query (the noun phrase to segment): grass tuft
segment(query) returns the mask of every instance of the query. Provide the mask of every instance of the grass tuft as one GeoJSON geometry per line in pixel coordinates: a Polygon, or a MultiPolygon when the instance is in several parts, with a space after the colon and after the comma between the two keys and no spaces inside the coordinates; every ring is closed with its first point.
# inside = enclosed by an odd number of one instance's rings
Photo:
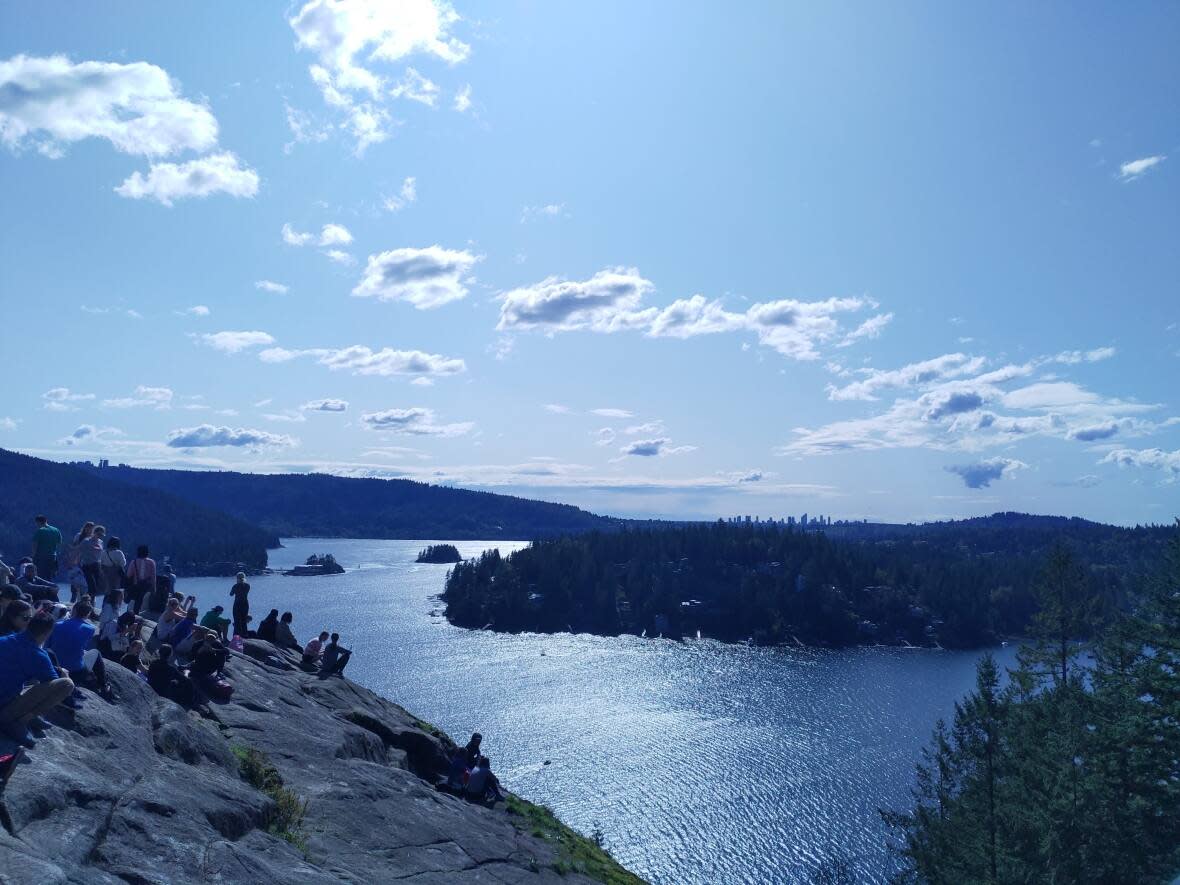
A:
{"type": "Polygon", "coordinates": [[[268,796],[276,803],[266,823],[267,832],[282,838],[300,850],[306,858],[308,854],[307,835],[303,827],[308,805],[307,800],[302,799],[293,791],[285,787],[280,774],[270,762],[266,754],[254,748],[241,744],[232,744],[231,749],[238,760],[240,777],[268,796]]]}
{"type": "Polygon", "coordinates": [[[561,822],[549,808],[534,804],[509,793],[507,800],[507,808],[510,819],[518,830],[542,839],[554,847],[559,857],[552,867],[557,874],[579,873],[607,885],[645,885],[644,881],[620,865],[602,846],[603,836],[597,829],[592,839],[582,836],[561,822]]]}

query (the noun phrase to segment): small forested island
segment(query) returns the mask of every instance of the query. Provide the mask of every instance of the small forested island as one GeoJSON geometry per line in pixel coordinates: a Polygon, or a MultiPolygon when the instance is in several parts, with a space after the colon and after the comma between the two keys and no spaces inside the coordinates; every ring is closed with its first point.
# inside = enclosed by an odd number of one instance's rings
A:
{"type": "Polygon", "coordinates": [[[416,563],[429,563],[448,564],[461,562],[462,558],[458,550],[454,545],[445,543],[436,545],[429,545],[418,554],[416,563]]]}
{"type": "Polygon", "coordinates": [[[306,559],[305,564],[283,572],[287,576],[314,576],[340,574],[344,573],[345,569],[339,565],[332,554],[317,555],[313,554],[306,559]]]}
{"type": "Polygon", "coordinates": [[[1060,543],[1073,548],[1080,564],[1078,582],[1089,603],[1084,627],[1087,634],[1127,607],[1146,574],[1157,568],[1171,530],[1165,527],[1127,529],[1074,520],[1001,514],[990,518],[929,526],[873,526],[865,538],[846,525],[841,538],[780,523],[726,521],[627,529],[540,540],[504,558],[495,550],[453,567],[444,591],[447,617],[456,625],[507,631],[629,633],[677,637],[703,635],[727,641],[842,646],[861,644],[978,647],[1024,632],[1037,608],[1034,590],[1047,556],[1060,543]]]}

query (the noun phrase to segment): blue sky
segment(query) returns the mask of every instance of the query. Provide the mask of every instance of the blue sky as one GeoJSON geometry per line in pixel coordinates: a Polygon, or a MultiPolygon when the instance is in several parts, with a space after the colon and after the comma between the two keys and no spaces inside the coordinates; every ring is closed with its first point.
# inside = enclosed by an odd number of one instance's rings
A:
{"type": "Polygon", "coordinates": [[[1174,5],[736,4],[313,2],[305,4],[25,4],[0,7],[0,294],[9,322],[0,446],[61,460],[105,457],[134,464],[399,476],[567,501],[601,512],[679,517],[827,513],[839,518],[922,520],[1013,509],[1130,523],[1171,520],[1180,510],[1180,248],[1180,9],[1174,5]]]}

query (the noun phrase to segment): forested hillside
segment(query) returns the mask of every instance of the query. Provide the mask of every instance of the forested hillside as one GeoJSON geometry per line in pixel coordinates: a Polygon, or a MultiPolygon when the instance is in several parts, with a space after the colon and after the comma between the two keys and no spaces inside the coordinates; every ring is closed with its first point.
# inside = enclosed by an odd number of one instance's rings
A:
{"type": "Polygon", "coordinates": [[[502,559],[496,552],[456,566],[447,582],[447,616],[460,625],[515,630],[691,634],[698,630],[717,638],[841,645],[873,642],[978,646],[1024,630],[1036,609],[1033,587],[1047,551],[1057,542],[1074,547],[1084,567],[1080,579],[1092,604],[1086,628],[1096,627],[1127,606],[1145,574],[1157,568],[1169,528],[1125,529],[1082,522],[1076,535],[1069,524],[992,531],[985,520],[975,525],[872,540],[836,540],[824,532],[803,531],[775,524],[718,522],[590,534],[543,541],[502,559]]]}
{"type": "Polygon", "coordinates": [[[101,474],[131,484],[163,490],[205,507],[219,510],[259,526],[279,536],[409,539],[530,539],[611,527],[616,522],[570,506],[396,479],[345,478],[321,474],[256,474],[143,469],[120,466],[104,468],[101,474]]]}
{"type": "Polygon", "coordinates": [[[1180,640],[1180,532],[1177,528],[1163,564],[1134,611],[1119,616],[1085,649],[1072,641],[1090,609],[1075,559],[1057,554],[1049,558],[1037,593],[1038,613],[1030,627],[1030,643],[1020,650],[1019,667],[1005,679],[990,655],[979,663],[976,690],[956,705],[952,722],[940,722],[917,770],[913,809],[883,813],[893,827],[904,868],[894,881],[922,885],[953,882],[1172,883],[1180,866],[1180,640]]]}
{"type": "Polygon", "coordinates": [[[0,551],[9,563],[30,552],[34,516],[42,512],[69,539],[87,519],[107,526],[108,534],[119,537],[130,556],[138,544],[148,544],[157,559],[167,555],[181,574],[202,570],[196,566],[217,562],[240,563],[252,569],[266,567],[268,547],[278,546],[277,536],[231,516],[192,503],[162,491],[128,485],[107,474],[0,450],[0,551]]]}

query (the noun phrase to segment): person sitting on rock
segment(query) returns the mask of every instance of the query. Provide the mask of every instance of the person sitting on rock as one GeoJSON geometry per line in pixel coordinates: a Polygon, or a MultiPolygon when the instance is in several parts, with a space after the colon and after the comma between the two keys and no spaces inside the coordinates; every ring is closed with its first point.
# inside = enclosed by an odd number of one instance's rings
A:
{"type": "Polygon", "coordinates": [[[116,621],[123,612],[123,603],[124,591],[121,589],[109,589],[105,596],[99,620],[100,631],[108,622],[116,621]]]}
{"type": "Polygon", "coordinates": [[[475,732],[464,749],[466,763],[468,769],[474,768],[481,757],[481,752],[482,734],[475,732]]]}
{"type": "Polygon", "coordinates": [[[178,669],[173,660],[173,650],[171,645],[165,643],[160,646],[157,659],[148,667],[148,682],[158,695],[173,701],[185,707],[191,706],[194,699],[193,683],[178,669]]]}
{"type": "Polygon", "coordinates": [[[88,601],[81,600],[73,606],[70,616],[58,622],[49,643],[64,669],[71,673],[76,681],[86,684],[106,699],[110,700],[110,689],[106,680],[104,662],[98,650],[90,647],[95,637],[96,628],[90,621],[92,607],[88,601]]]}
{"type": "Polygon", "coordinates": [[[456,747],[451,756],[447,779],[445,787],[456,794],[461,795],[465,792],[466,781],[469,771],[466,762],[466,754],[464,748],[456,747]]]}
{"type": "Polygon", "coordinates": [[[272,609],[268,615],[262,620],[258,626],[256,635],[258,639],[264,640],[273,643],[276,641],[276,631],[279,615],[278,609],[272,609]]]}
{"type": "Polygon", "coordinates": [[[185,612],[181,607],[180,599],[171,598],[167,602],[158,619],[156,630],[156,637],[159,642],[171,642],[171,636],[176,627],[185,618],[185,612]]]}
{"type": "Polygon", "coordinates": [[[214,605],[199,622],[201,626],[214,631],[223,639],[228,639],[227,630],[231,620],[223,617],[224,607],[220,605],[214,605]]]}
{"type": "Polygon", "coordinates": [[[210,636],[201,642],[194,655],[194,662],[189,671],[190,678],[203,690],[208,691],[209,684],[218,680],[224,676],[224,668],[228,658],[228,653],[218,639],[214,636],[210,636]]]}
{"type": "Polygon", "coordinates": [[[145,673],[142,663],[142,659],[144,647],[142,640],[136,639],[131,641],[126,651],[119,660],[120,665],[136,674],[145,673]]]}
{"type": "Polygon", "coordinates": [[[31,597],[34,603],[44,600],[58,602],[58,588],[56,584],[45,580],[37,575],[36,566],[30,562],[24,565],[21,575],[16,581],[16,586],[31,597]]]}
{"type": "Polygon", "coordinates": [[[318,638],[310,640],[304,649],[301,662],[301,666],[307,669],[314,669],[318,667],[319,662],[324,644],[329,640],[329,634],[326,630],[320,633],[318,638]]]}
{"type": "Polygon", "coordinates": [[[32,605],[25,600],[17,598],[9,600],[3,600],[4,608],[0,615],[0,636],[8,635],[21,632],[26,628],[34,613],[32,605]]]}
{"type": "Polygon", "coordinates": [[[293,634],[291,626],[293,616],[291,612],[284,612],[276,627],[274,644],[280,647],[293,649],[297,650],[301,649],[301,645],[293,634]]]}
{"type": "Polygon", "coordinates": [[[194,607],[189,609],[171,631],[167,638],[168,643],[173,647],[174,653],[179,652],[179,647],[193,632],[197,625],[198,610],[194,607]]]}
{"type": "Polygon", "coordinates": [[[480,802],[494,802],[504,799],[498,779],[492,772],[490,759],[484,755],[472,770],[468,779],[466,787],[466,795],[469,800],[480,802]]]}
{"type": "Polygon", "coordinates": [[[339,634],[333,632],[329,643],[322,649],[321,666],[321,675],[327,676],[334,675],[342,675],[345,668],[351,656],[351,650],[339,646],[339,634]]]}
{"type": "Polygon", "coordinates": [[[43,646],[55,629],[55,622],[49,614],[39,613],[31,619],[23,631],[0,637],[0,730],[23,746],[31,748],[36,744],[28,728],[44,725],[39,714],[47,712],[70,696],[75,687],[67,672],[55,667],[43,646]],[[26,683],[34,683],[28,690],[23,690],[26,683]]]}

